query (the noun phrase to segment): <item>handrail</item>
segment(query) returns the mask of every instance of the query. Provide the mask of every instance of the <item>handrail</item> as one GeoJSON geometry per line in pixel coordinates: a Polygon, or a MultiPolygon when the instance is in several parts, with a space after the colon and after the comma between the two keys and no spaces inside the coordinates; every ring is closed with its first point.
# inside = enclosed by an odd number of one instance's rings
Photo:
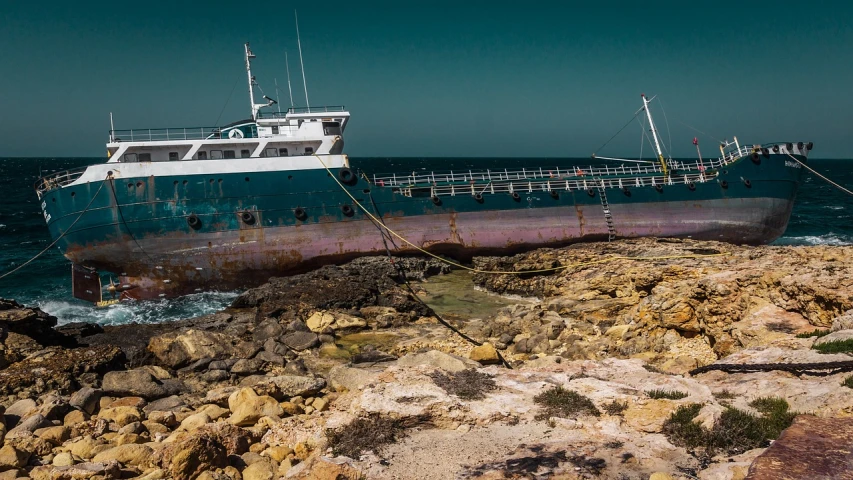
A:
{"type": "Polygon", "coordinates": [[[329,106],[307,107],[288,107],[287,113],[295,114],[298,113],[310,113],[333,112],[345,112],[346,110],[342,104],[338,106],[329,106]]]}
{"type": "Polygon", "coordinates": [[[85,172],[88,167],[78,167],[80,168],[70,169],[54,173],[42,177],[35,182],[34,187],[40,199],[43,193],[69,184],[75,181],[85,172]]]}
{"type": "MultiPolygon", "coordinates": [[[[137,141],[159,141],[182,140],[228,139],[227,134],[223,135],[222,130],[232,128],[230,127],[177,127],[173,128],[109,130],[111,142],[117,142],[128,141],[132,142],[137,141]]],[[[253,127],[250,135],[246,138],[257,138],[257,130],[253,127]]]]}
{"type": "MultiPolygon", "coordinates": [[[[661,165],[657,164],[627,166],[623,164],[618,166],[558,167],[551,169],[544,167],[538,167],[534,169],[507,170],[453,171],[413,172],[409,174],[375,174],[372,179],[374,184],[398,187],[434,186],[440,184],[488,182],[502,182],[514,180],[540,179],[545,178],[558,180],[611,177],[633,178],[635,176],[654,174],[663,174],[661,165]]],[[[703,161],[685,162],[670,160],[670,167],[679,172],[703,172],[719,168],[746,154],[741,155],[729,155],[725,158],[703,161]]]]}

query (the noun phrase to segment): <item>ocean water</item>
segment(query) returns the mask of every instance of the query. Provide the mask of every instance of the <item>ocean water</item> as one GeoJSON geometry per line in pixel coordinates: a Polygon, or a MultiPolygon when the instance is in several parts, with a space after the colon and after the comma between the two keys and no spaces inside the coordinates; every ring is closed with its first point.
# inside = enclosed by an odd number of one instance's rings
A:
{"type": "MultiPolygon", "coordinates": [[[[192,317],[218,311],[236,297],[237,292],[210,292],[191,295],[177,299],[152,302],[130,302],[99,309],[71,297],[70,264],[54,247],[16,273],[0,280],[0,297],[15,299],[24,304],[34,305],[59,318],[60,322],[87,321],[108,324],[160,322],[192,317]]],[[[0,275],[33,258],[51,243],[33,186],[40,175],[105,161],[97,158],[0,158],[0,275]]],[[[809,174],[799,194],[788,229],[776,243],[786,245],[853,245],[853,198],[809,174]]],[[[538,167],[588,165],[589,159],[466,159],[371,158],[352,160],[369,163],[379,172],[402,172],[422,170],[428,164],[444,163],[447,170],[460,171],[481,168],[510,168],[526,165],[538,167]]],[[[843,186],[853,189],[853,160],[811,160],[810,166],[843,186]]]]}

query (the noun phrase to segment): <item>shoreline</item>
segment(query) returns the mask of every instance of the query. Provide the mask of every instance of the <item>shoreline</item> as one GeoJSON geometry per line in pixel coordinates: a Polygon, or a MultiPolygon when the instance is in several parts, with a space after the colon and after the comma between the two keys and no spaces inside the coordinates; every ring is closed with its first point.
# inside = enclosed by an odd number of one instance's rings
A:
{"type": "MultiPolygon", "coordinates": [[[[779,371],[727,374],[719,370],[690,376],[691,369],[717,363],[802,363],[850,359],[845,353],[822,354],[814,346],[853,336],[853,246],[742,246],[687,240],[639,239],[538,250],[509,257],[477,257],[473,263],[479,270],[532,270],[592,262],[609,257],[656,257],[648,261],[619,259],[542,274],[506,275],[473,274],[469,286],[503,302],[473,311],[483,315],[449,315],[444,319],[483,346],[474,346],[437,322],[434,312],[398,282],[396,269],[383,257],[372,257],[271,281],[239,295],[227,309],[205,316],[165,323],[104,326],[76,323],[56,327],[55,317],[10,301],[0,301],[3,342],[0,389],[5,416],[0,478],[229,478],[506,478],[555,476],[561,478],[737,478],[767,471],[776,449],[801,438],[792,433],[846,429],[853,406],[842,371],[823,376],[798,376],[779,371]],[[761,396],[785,401],[785,411],[813,413],[789,418],[798,426],[768,448],[770,439],[733,446],[696,447],[673,434],[673,414],[699,404],[692,420],[710,433],[735,411],[762,418],[752,403],[761,396]],[[540,395],[558,385],[588,400],[598,414],[544,410],[540,395]],[[347,435],[378,426],[399,434],[385,444],[347,447],[347,435]],[[460,384],[481,388],[470,398],[456,390],[460,384]],[[683,258],[704,252],[726,252],[726,256],[683,258]],[[805,337],[816,330],[834,331],[825,337],[805,337]],[[500,367],[501,356],[514,368],[500,367]]],[[[451,270],[434,260],[399,258],[414,279],[446,274],[451,270]]],[[[815,459],[798,458],[785,461],[793,470],[815,459]]],[[[430,290],[413,283],[419,295],[430,290]]]]}

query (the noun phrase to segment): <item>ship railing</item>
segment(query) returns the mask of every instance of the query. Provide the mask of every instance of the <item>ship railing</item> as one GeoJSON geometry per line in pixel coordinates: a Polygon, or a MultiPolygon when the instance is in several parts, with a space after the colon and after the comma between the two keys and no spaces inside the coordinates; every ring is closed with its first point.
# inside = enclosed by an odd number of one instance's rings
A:
{"type": "Polygon", "coordinates": [[[325,106],[303,107],[289,107],[286,112],[259,112],[258,117],[261,118],[281,118],[289,114],[321,113],[342,112],[346,112],[345,106],[339,105],[341,106],[325,106]]]}
{"type": "MultiPolygon", "coordinates": [[[[520,170],[498,169],[455,171],[412,172],[407,174],[385,174],[373,175],[372,179],[374,184],[393,187],[416,186],[428,186],[442,184],[480,182],[496,182],[517,181],[529,179],[576,179],[604,177],[628,177],[659,174],[663,175],[661,164],[635,165],[622,165],[605,166],[538,167],[530,169],[524,168],[520,170]]],[[[685,162],[673,160],[668,161],[670,170],[674,168],[676,172],[695,172],[699,173],[716,169],[726,165],[731,160],[721,159],[685,162]]]]}
{"type": "Polygon", "coordinates": [[[465,185],[454,184],[424,187],[400,187],[397,192],[409,197],[418,196],[445,196],[512,193],[527,194],[546,193],[564,191],[584,191],[613,188],[625,189],[673,185],[680,184],[687,185],[707,182],[716,178],[717,173],[705,172],[674,175],[665,178],[660,176],[648,176],[600,178],[535,180],[476,183],[465,185]]]}
{"type": "MultiPolygon", "coordinates": [[[[223,134],[222,131],[224,127],[179,127],[175,128],[147,129],[110,130],[110,138],[112,142],[130,142],[163,141],[198,140],[213,139],[225,139],[229,138],[227,133],[223,134]]],[[[257,138],[257,133],[253,127],[252,132],[249,138],[257,138]]]]}
{"type": "Polygon", "coordinates": [[[79,168],[71,169],[53,173],[42,177],[36,181],[34,187],[39,197],[44,193],[51,190],[62,187],[71,183],[78,179],[86,171],[87,167],[81,167],[79,168]]]}

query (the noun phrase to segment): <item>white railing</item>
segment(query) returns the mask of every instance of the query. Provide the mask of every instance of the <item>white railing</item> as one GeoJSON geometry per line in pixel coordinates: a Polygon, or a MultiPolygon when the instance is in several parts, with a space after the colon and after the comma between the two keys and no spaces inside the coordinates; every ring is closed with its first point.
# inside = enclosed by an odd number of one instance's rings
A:
{"type": "Polygon", "coordinates": [[[524,194],[545,193],[564,191],[586,191],[611,188],[625,189],[674,185],[678,184],[685,185],[708,182],[716,178],[718,173],[702,173],[681,174],[664,178],[657,176],[648,176],[588,179],[531,180],[521,181],[491,182],[484,184],[476,184],[462,185],[454,184],[425,187],[402,187],[397,191],[406,196],[412,196],[413,190],[420,190],[421,195],[427,192],[425,188],[429,188],[429,196],[481,195],[485,194],[514,193],[524,194]]]}
{"type": "MultiPolygon", "coordinates": [[[[231,127],[177,127],[179,128],[114,130],[110,132],[110,136],[111,142],[165,141],[201,140],[208,139],[228,139],[228,133],[223,134],[222,130],[231,127]]],[[[257,136],[254,126],[252,132],[249,138],[253,138],[257,136]]]]}
{"type": "Polygon", "coordinates": [[[81,168],[72,169],[54,173],[43,177],[36,181],[34,186],[39,197],[45,192],[70,184],[76,180],[85,172],[88,167],[79,167],[81,168]]]}
{"type": "MultiPolygon", "coordinates": [[[[552,169],[545,167],[530,169],[512,170],[506,169],[500,170],[458,171],[414,172],[410,174],[387,174],[373,175],[373,183],[382,186],[407,187],[436,185],[440,183],[503,182],[530,179],[543,179],[566,180],[590,178],[635,176],[663,174],[662,166],[657,163],[646,165],[635,165],[571,167],[556,167],[552,169]]],[[[745,147],[741,147],[742,155],[728,155],[724,158],[702,161],[684,162],[673,160],[668,161],[669,168],[680,172],[702,172],[719,168],[746,154],[745,147]]]]}

